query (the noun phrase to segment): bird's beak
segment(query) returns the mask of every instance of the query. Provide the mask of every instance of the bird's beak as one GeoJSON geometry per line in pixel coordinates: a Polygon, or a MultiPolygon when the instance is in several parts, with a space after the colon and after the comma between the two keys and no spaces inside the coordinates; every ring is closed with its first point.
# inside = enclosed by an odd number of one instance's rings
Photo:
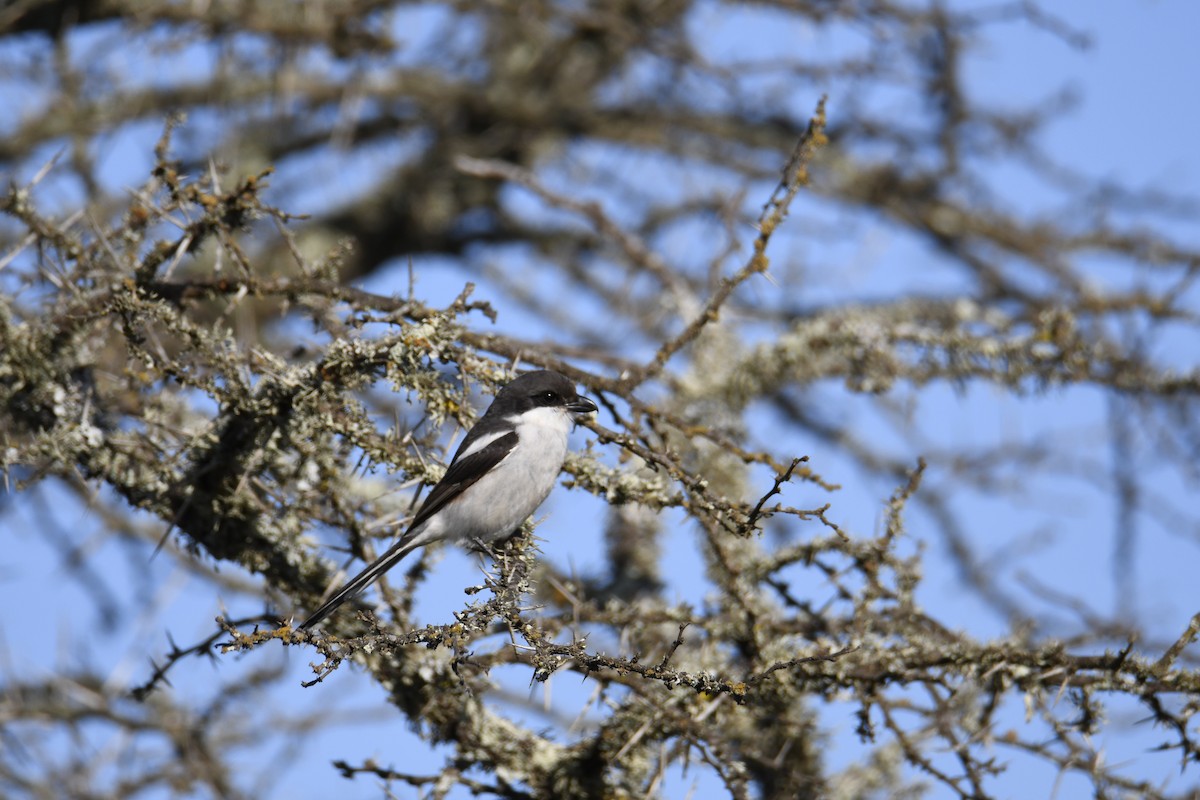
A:
{"type": "Polygon", "coordinates": [[[566,405],[567,410],[576,413],[590,413],[599,411],[596,405],[591,399],[579,395],[576,400],[566,405]]]}

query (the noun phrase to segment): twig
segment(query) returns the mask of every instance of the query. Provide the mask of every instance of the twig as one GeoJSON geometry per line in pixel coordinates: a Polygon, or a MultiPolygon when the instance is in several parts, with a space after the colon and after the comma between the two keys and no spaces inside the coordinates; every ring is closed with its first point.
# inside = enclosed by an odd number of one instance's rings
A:
{"type": "Polygon", "coordinates": [[[744,529],[747,534],[754,529],[759,519],[763,514],[763,508],[766,502],[773,496],[781,493],[781,486],[785,483],[789,482],[798,464],[808,461],[808,456],[794,458],[786,470],[775,477],[772,488],[761,497],[749,515],[744,525],[744,529]]]}
{"type": "Polygon", "coordinates": [[[703,309],[679,335],[662,344],[651,361],[621,379],[621,393],[628,393],[647,380],[660,372],[674,355],[697,338],[705,327],[719,317],[720,310],[736,289],[753,275],[765,273],[769,265],[765,251],[774,232],[786,217],[789,206],[802,187],[808,184],[807,168],[817,149],[827,141],[825,135],[825,107],[826,97],[822,97],[813,116],[784,169],[782,179],[766,203],[757,223],[759,233],[755,240],[752,254],[746,264],[733,275],[723,279],[703,309]]]}
{"type": "MultiPolygon", "coordinates": [[[[168,640],[172,649],[166,655],[166,659],[161,665],[152,660],[153,671],[149,679],[144,683],[131,689],[129,694],[141,703],[162,683],[170,684],[166,674],[180,661],[192,655],[203,655],[214,658],[213,649],[219,639],[226,635],[226,631],[223,627],[199,642],[187,648],[179,648],[168,632],[168,640]]],[[[230,622],[232,626],[263,623],[277,624],[279,620],[277,616],[264,614],[230,622]]]]}

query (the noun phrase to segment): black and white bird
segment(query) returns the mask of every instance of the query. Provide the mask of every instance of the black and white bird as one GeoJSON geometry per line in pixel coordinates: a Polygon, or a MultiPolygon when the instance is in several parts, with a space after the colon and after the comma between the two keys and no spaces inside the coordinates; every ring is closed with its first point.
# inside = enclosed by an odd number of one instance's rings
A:
{"type": "Polygon", "coordinates": [[[541,505],[552,489],[566,457],[568,435],[574,423],[572,414],[597,412],[595,402],[578,394],[573,382],[558,372],[535,371],[520,375],[501,389],[484,415],[467,434],[443,476],[425,499],[407,530],[389,549],[327,600],[298,627],[311,628],[348,600],[371,585],[412,550],[438,540],[487,544],[509,536],[541,505]]]}

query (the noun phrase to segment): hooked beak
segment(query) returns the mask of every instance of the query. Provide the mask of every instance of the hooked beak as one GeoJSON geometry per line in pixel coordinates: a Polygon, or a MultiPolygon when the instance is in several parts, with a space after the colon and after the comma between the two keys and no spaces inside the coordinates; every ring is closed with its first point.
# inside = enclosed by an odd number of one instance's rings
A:
{"type": "Polygon", "coordinates": [[[590,413],[599,411],[596,405],[591,399],[579,395],[576,400],[566,405],[567,410],[576,413],[590,413]]]}

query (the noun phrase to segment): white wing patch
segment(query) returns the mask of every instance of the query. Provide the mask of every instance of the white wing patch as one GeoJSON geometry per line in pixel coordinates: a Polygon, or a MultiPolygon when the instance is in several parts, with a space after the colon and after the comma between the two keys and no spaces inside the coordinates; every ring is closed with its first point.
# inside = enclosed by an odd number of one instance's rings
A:
{"type": "Polygon", "coordinates": [[[501,437],[506,435],[512,431],[506,430],[502,430],[483,435],[471,443],[469,447],[458,455],[456,460],[460,460],[469,456],[485,447],[492,442],[501,437]]]}

